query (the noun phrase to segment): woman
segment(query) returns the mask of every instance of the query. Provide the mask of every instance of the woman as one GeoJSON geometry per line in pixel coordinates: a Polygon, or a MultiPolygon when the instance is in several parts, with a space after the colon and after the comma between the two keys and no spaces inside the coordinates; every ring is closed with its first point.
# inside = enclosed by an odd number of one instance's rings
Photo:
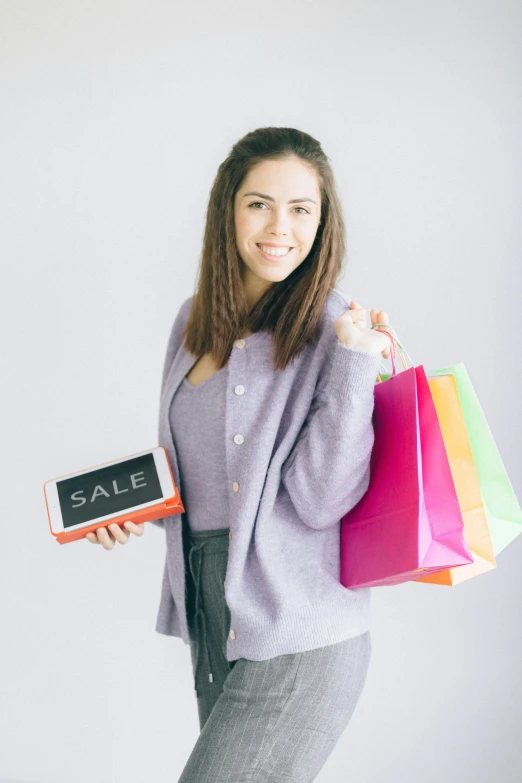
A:
{"type": "MultiPolygon", "coordinates": [[[[240,139],[220,166],[210,194],[197,292],[180,306],[168,343],[161,387],[159,442],[166,448],[186,512],[154,522],[166,531],[167,552],[156,631],[183,638],[191,650],[201,732],[179,782],[313,781],[347,726],[363,688],[370,659],[369,589],[348,590],[339,581],[340,520],[367,492],[373,436],[373,392],[381,356],[390,356],[390,338],[375,327],[388,324],[386,311],[371,310],[372,329],[366,326],[366,311],[353,300],[350,308],[336,287],[345,252],[343,216],[329,160],[316,140],[304,132],[289,128],[261,128],[240,139]]],[[[108,549],[144,532],[144,525],[125,524],[126,531],[114,524],[88,536],[108,549]]]]}

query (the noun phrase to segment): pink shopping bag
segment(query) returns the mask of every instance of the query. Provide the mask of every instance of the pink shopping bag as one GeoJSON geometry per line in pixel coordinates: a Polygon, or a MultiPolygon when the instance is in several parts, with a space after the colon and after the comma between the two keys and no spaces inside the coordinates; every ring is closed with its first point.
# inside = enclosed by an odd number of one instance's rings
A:
{"type": "Polygon", "coordinates": [[[393,364],[394,374],[387,380],[376,384],[373,420],[375,437],[371,458],[369,488],[358,504],[341,519],[341,556],[340,581],[347,588],[392,585],[416,579],[425,572],[433,573],[473,562],[472,554],[464,536],[464,524],[435,407],[424,368],[412,367],[397,374],[393,364]]]}

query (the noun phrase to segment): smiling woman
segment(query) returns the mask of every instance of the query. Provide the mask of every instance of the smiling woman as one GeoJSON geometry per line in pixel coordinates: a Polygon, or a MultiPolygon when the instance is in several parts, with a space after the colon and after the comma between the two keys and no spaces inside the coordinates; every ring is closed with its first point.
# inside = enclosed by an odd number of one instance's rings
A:
{"type": "Polygon", "coordinates": [[[264,330],[271,332],[275,368],[282,371],[313,337],[317,336],[320,322],[328,297],[342,271],[345,252],[345,229],[343,215],[330,162],[318,141],[305,132],[290,128],[267,127],[252,131],[236,142],[227,158],[221,164],[212,187],[208,207],[198,279],[189,317],[182,336],[185,350],[199,357],[211,355],[218,369],[227,364],[235,340],[246,331],[251,334],[264,330]]]}
{"type": "Polygon", "coordinates": [[[263,160],[251,169],[235,195],[234,204],[234,221],[238,253],[243,263],[242,276],[249,308],[253,307],[265,291],[273,284],[285,279],[291,273],[307,258],[316,237],[321,215],[321,192],[316,172],[295,155],[282,159],[263,160]],[[264,200],[251,201],[254,196],[264,200]]]}
{"type": "Polygon", "coordinates": [[[180,519],[164,519],[167,552],[156,631],[181,638],[190,645],[201,732],[178,783],[241,781],[314,780],[348,723],[362,691],[370,659],[369,590],[348,590],[339,581],[340,520],[367,490],[373,437],[373,394],[381,351],[389,342],[383,334],[365,328],[365,308],[350,307],[335,285],[342,270],[345,249],[343,216],[330,163],[317,139],[295,128],[258,128],[238,141],[219,169],[211,190],[196,292],[183,303],[174,321],[164,363],[160,398],[159,443],[167,450],[185,509],[180,519]],[[227,762],[233,748],[233,768],[227,762]]]}

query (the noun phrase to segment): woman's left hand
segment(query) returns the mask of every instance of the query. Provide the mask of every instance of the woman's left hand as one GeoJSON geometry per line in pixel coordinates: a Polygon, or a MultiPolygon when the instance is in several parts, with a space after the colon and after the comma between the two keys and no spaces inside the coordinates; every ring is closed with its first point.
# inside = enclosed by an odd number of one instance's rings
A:
{"type": "MultiPolygon", "coordinates": [[[[350,303],[350,309],[346,311],[333,323],[338,338],[343,344],[356,350],[374,353],[376,355],[381,354],[385,359],[390,357],[390,339],[387,334],[379,331],[379,327],[373,329],[367,328],[366,315],[366,309],[362,307],[353,299],[350,303]]],[[[379,311],[373,308],[370,312],[372,325],[378,323],[389,324],[387,311],[379,311]]]]}

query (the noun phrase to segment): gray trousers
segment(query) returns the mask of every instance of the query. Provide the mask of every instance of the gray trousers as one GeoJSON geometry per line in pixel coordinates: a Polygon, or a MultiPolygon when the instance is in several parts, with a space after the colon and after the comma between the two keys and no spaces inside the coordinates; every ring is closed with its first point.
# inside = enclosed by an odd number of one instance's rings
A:
{"type": "Polygon", "coordinates": [[[352,716],[365,682],[371,654],[370,631],[333,645],[261,661],[242,659],[229,662],[226,657],[226,644],[230,627],[230,615],[224,592],[228,553],[229,529],[215,531],[188,532],[185,554],[187,562],[187,612],[191,641],[191,653],[200,727],[200,734],[178,783],[273,783],[277,782],[312,783],[330,755],[352,716]]]}

